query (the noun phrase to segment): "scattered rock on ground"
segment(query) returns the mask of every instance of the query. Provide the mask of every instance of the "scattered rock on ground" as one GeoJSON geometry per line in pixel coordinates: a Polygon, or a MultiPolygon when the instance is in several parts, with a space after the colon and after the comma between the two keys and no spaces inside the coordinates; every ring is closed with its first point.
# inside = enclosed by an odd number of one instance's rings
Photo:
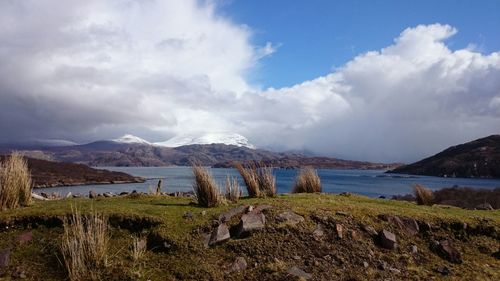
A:
{"type": "Polygon", "coordinates": [[[226,224],[225,223],[221,223],[213,230],[210,236],[210,241],[209,239],[208,245],[210,246],[221,243],[229,239],[230,239],[230,233],[228,228],[226,224]]]}
{"type": "Polygon", "coordinates": [[[312,274],[308,273],[307,273],[299,268],[295,266],[293,266],[287,270],[287,274],[293,276],[305,279],[307,280],[312,278],[312,274]]]}
{"type": "Polygon", "coordinates": [[[109,198],[110,197],[114,197],[114,194],[110,192],[107,192],[103,193],[103,196],[109,198]]]}
{"type": "Polygon", "coordinates": [[[417,254],[418,252],[418,247],[415,245],[411,245],[410,250],[412,254],[417,254]]]}
{"type": "Polygon", "coordinates": [[[322,226],[319,223],[316,227],[316,228],[313,232],[313,236],[316,241],[322,240],[321,239],[324,235],[324,231],[322,226]]]}
{"type": "Polygon", "coordinates": [[[363,263],[363,267],[368,268],[369,266],[368,262],[364,261],[363,263]]]}
{"type": "Polygon", "coordinates": [[[378,236],[380,244],[383,248],[390,249],[395,249],[397,245],[396,243],[396,241],[397,243],[395,234],[384,229],[385,230],[380,231],[378,236]]]}
{"type": "Polygon", "coordinates": [[[377,236],[378,234],[378,232],[371,226],[365,225],[362,227],[364,231],[368,233],[369,235],[373,236],[377,236]]]}
{"type": "Polygon", "coordinates": [[[335,224],[335,231],[339,239],[342,239],[344,235],[344,228],[342,224],[337,224],[339,223],[335,224]]]}
{"type": "Polygon", "coordinates": [[[4,250],[0,250],[0,268],[3,267],[8,267],[10,262],[10,249],[2,249],[4,250]]]}
{"type": "Polygon", "coordinates": [[[289,225],[295,225],[305,220],[304,217],[301,216],[291,211],[287,211],[280,214],[276,217],[276,220],[279,222],[285,223],[289,225]]]}
{"type": "Polygon", "coordinates": [[[244,257],[237,257],[234,261],[230,266],[227,272],[230,273],[235,272],[239,272],[245,270],[247,267],[247,263],[244,257]]]}
{"type": "Polygon", "coordinates": [[[494,209],[491,204],[487,203],[482,203],[484,204],[480,204],[475,207],[475,209],[480,210],[494,210],[494,209]]]}
{"type": "Polygon", "coordinates": [[[342,211],[338,211],[337,210],[336,215],[343,216],[349,216],[349,213],[342,211]]]}
{"type": "Polygon", "coordinates": [[[264,214],[260,213],[250,212],[241,216],[240,222],[237,229],[237,236],[240,237],[250,234],[250,233],[255,231],[262,230],[265,226],[265,218],[264,214]]]}
{"type": "Polygon", "coordinates": [[[235,216],[243,214],[247,208],[247,206],[242,205],[235,208],[233,208],[219,215],[218,220],[222,222],[226,222],[230,220],[233,216],[235,216]]]}
{"type": "Polygon", "coordinates": [[[446,266],[438,266],[440,267],[436,268],[436,272],[441,273],[443,275],[448,275],[452,273],[452,270],[446,266]]]}
{"type": "Polygon", "coordinates": [[[451,241],[446,239],[438,242],[439,241],[434,241],[432,245],[432,249],[441,257],[453,263],[457,263],[458,264],[462,263],[462,260],[461,255],[455,247],[453,246],[451,241]]]}
{"type": "Polygon", "coordinates": [[[263,205],[259,205],[254,208],[254,211],[257,212],[262,212],[273,208],[273,206],[264,204],[263,205]]]}

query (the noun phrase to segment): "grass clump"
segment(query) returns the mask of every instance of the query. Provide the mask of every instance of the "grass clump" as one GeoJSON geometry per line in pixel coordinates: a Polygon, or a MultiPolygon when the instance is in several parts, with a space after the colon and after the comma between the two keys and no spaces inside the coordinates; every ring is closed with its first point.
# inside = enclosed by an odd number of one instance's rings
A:
{"type": "Polygon", "coordinates": [[[93,211],[89,216],[83,216],[77,209],[72,207],[72,212],[70,218],[64,218],[64,231],[60,248],[68,275],[70,280],[99,280],[101,275],[102,270],[107,266],[107,258],[108,246],[110,237],[107,217],[93,211]]]}
{"type": "Polygon", "coordinates": [[[259,167],[253,163],[249,164],[245,166],[240,163],[236,163],[235,167],[239,172],[243,179],[245,183],[249,197],[274,197],[276,194],[276,183],[275,178],[272,172],[272,167],[261,166],[259,167]]]}
{"type": "Polygon", "coordinates": [[[193,164],[192,169],[195,179],[193,186],[194,191],[199,205],[205,207],[215,207],[221,205],[223,202],[223,198],[220,192],[219,188],[216,183],[209,171],[205,168],[198,164],[193,164]]]}
{"type": "Polygon", "coordinates": [[[413,186],[415,197],[418,205],[426,205],[430,206],[433,204],[434,198],[433,192],[429,189],[419,184],[417,184],[413,186]]]}
{"type": "Polygon", "coordinates": [[[136,262],[137,262],[145,255],[147,246],[146,240],[145,238],[135,237],[134,236],[131,250],[131,254],[130,252],[133,261],[136,262]]]}
{"type": "Polygon", "coordinates": [[[22,154],[15,152],[8,157],[5,157],[3,162],[0,162],[0,208],[3,210],[16,208],[20,206],[28,206],[31,202],[32,183],[31,176],[27,163],[22,154]]]}
{"type": "Polygon", "coordinates": [[[316,170],[311,167],[305,167],[300,170],[298,176],[296,177],[294,186],[292,192],[295,193],[318,193],[322,191],[321,182],[316,170]]]}
{"type": "Polygon", "coordinates": [[[226,176],[225,191],[225,198],[230,201],[234,203],[237,203],[242,193],[237,179],[233,177],[229,176],[226,176]]]}

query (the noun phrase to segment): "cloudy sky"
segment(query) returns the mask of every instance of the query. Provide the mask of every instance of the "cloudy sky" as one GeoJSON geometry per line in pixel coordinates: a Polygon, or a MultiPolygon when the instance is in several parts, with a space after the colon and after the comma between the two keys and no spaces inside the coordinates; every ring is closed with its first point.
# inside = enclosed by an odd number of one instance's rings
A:
{"type": "Polygon", "coordinates": [[[122,0],[0,0],[0,142],[13,142],[37,139],[63,139],[78,142],[115,138],[130,133],[151,141],[161,141],[180,134],[200,134],[204,132],[234,132],[242,134],[258,147],[278,149],[306,149],[323,155],[375,161],[413,161],[455,144],[500,132],[500,25],[498,1],[452,1],[438,5],[423,1],[416,7],[397,7],[397,3],[370,1],[303,1],[300,6],[279,0],[267,6],[268,1],[122,0]]]}

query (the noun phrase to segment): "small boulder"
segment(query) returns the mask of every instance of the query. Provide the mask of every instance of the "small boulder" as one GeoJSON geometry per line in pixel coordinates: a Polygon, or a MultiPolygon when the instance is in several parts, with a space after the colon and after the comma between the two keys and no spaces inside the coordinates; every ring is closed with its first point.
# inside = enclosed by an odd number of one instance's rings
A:
{"type": "Polygon", "coordinates": [[[50,196],[46,193],[42,192],[41,191],[40,195],[45,198],[48,199],[49,199],[50,196]]]}
{"type": "Polygon", "coordinates": [[[349,216],[349,213],[342,211],[338,211],[337,210],[336,215],[343,216],[349,216]]]}
{"type": "Polygon", "coordinates": [[[265,226],[265,222],[266,222],[264,214],[260,213],[250,212],[241,216],[240,222],[237,228],[237,236],[240,237],[244,236],[256,231],[262,230],[265,226]]]}
{"type": "Polygon", "coordinates": [[[228,228],[226,224],[224,223],[220,223],[212,232],[208,243],[209,247],[223,242],[229,239],[230,239],[230,233],[228,228]]]}
{"type": "Polygon", "coordinates": [[[7,267],[9,266],[10,260],[10,249],[2,249],[4,250],[0,250],[0,268],[7,267]]]}
{"type": "Polygon", "coordinates": [[[442,240],[438,242],[434,241],[431,247],[439,256],[453,263],[457,263],[458,264],[462,263],[462,260],[461,255],[458,251],[452,244],[453,243],[449,240],[442,240]]]}
{"type": "Polygon", "coordinates": [[[227,273],[238,272],[245,270],[247,267],[248,266],[246,261],[244,257],[237,257],[231,265],[230,265],[228,270],[227,273]]]}
{"type": "Polygon", "coordinates": [[[380,245],[384,248],[389,249],[391,250],[396,248],[397,247],[396,238],[395,234],[384,229],[385,230],[380,231],[378,236],[380,245]]]}
{"type": "Polygon", "coordinates": [[[264,204],[263,205],[259,205],[254,208],[254,211],[257,212],[262,212],[273,208],[273,206],[264,204]]]}
{"type": "Polygon", "coordinates": [[[363,263],[363,267],[366,268],[370,267],[369,266],[368,262],[364,261],[363,263]]]}
{"type": "Polygon", "coordinates": [[[291,211],[287,211],[278,215],[276,218],[277,221],[280,222],[290,225],[296,225],[299,223],[304,221],[305,220],[304,217],[301,216],[291,211]]]}
{"type": "Polygon", "coordinates": [[[419,226],[416,220],[411,218],[404,218],[402,219],[403,225],[403,229],[406,234],[413,236],[418,234],[420,230],[419,226]]]}
{"type": "Polygon", "coordinates": [[[295,266],[293,266],[287,270],[287,274],[291,276],[292,276],[305,279],[306,280],[307,280],[312,278],[312,274],[308,273],[307,273],[299,268],[295,266]]]}
{"type": "Polygon", "coordinates": [[[435,271],[443,275],[450,275],[452,272],[452,270],[446,266],[439,266],[439,267],[435,269],[435,271]]]}
{"type": "Polygon", "coordinates": [[[119,194],[121,196],[125,196],[129,194],[129,192],[124,191],[119,194]]]}
{"type": "Polygon", "coordinates": [[[417,254],[418,252],[418,247],[415,245],[411,245],[410,248],[410,252],[413,254],[417,254]]]}
{"type": "Polygon", "coordinates": [[[114,196],[114,194],[110,192],[106,192],[102,194],[104,195],[102,196],[109,198],[114,196]]]}
{"type": "Polygon", "coordinates": [[[321,240],[324,235],[324,231],[322,226],[319,224],[318,224],[312,234],[313,234],[314,239],[317,241],[321,240]]]}
{"type": "Polygon", "coordinates": [[[373,236],[377,236],[378,234],[378,233],[372,226],[364,225],[362,226],[364,227],[362,227],[364,231],[368,233],[369,235],[373,236]]]}
{"type": "Polygon", "coordinates": [[[98,197],[98,195],[95,191],[91,190],[89,192],[89,198],[92,199],[93,199],[98,197]]]}
{"type": "Polygon", "coordinates": [[[67,198],[72,198],[73,197],[71,192],[68,192],[65,197],[65,198],[69,199],[67,198]]]}
{"type": "Polygon", "coordinates": [[[229,210],[219,215],[218,220],[222,222],[226,222],[230,220],[232,217],[243,214],[246,211],[247,207],[247,206],[242,205],[235,208],[229,210]]]}

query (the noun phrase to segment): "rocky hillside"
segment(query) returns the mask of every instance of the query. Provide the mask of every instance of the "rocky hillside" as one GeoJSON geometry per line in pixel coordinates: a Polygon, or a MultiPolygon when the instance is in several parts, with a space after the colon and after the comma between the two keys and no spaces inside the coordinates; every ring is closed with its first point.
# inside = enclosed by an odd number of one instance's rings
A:
{"type": "Polygon", "coordinates": [[[163,196],[145,196],[86,199],[72,199],[38,202],[32,206],[12,211],[0,211],[0,274],[10,281],[10,277],[31,280],[67,280],[67,275],[59,249],[62,237],[63,217],[71,212],[71,205],[76,204],[85,212],[92,210],[108,215],[111,239],[106,251],[108,258],[107,266],[95,272],[101,280],[349,280],[500,280],[499,226],[500,222],[500,211],[474,211],[438,206],[418,206],[412,203],[391,200],[373,199],[354,195],[312,194],[295,194],[262,199],[244,198],[238,203],[215,208],[204,209],[192,204],[192,199],[163,196]],[[133,246],[142,249],[139,255],[134,255],[133,246]]]}
{"type": "MultiPolygon", "coordinates": [[[[394,168],[396,165],[353,161],[323,157],[309,157],[296,153],[279,153],[258,149],[254,149],[242,146],[220,144],[188,145],[176,147],[166,147],[137,143],[122,143],[111,141],[100,141],[82,145],[55,147],[37,147],[25,148],[21,150],[25,155],[34,158],[86,164],[92,166],[168,166],[172,165],[183,166],[189,166],[194,161],[206,166],[225,167],[232,166],[233,162],[258,161],[275,166],[289,168],[309,165],[321,168],[347,168],[370,169],[383,169],[394,168]]],[[[5,152],[13,148],[4,148],[5,152]]]]}
{"type": "Polygon", "coordinates": [[[401,166],[389,172],[395,173],[449,177],[484,178],[500,178],[500,135],[494,135],[463,144],[451,147],[435,155],[409,165],[401,166]]]}
{"type": "MultiPolygon", "coordinates": [[[[42,187],[50,187],[76,185],[93,184],[126,183],[143,182],[144,179],[132,176],[125,173],[91,168],[82,164],[78,164],[59,162],[28,158],[27,160],[30,171],[31,171],[33,184],[35,188],[42,187]]],[[[4,160],[5,156],[0,156],[0,161],[4,160]]]]}

